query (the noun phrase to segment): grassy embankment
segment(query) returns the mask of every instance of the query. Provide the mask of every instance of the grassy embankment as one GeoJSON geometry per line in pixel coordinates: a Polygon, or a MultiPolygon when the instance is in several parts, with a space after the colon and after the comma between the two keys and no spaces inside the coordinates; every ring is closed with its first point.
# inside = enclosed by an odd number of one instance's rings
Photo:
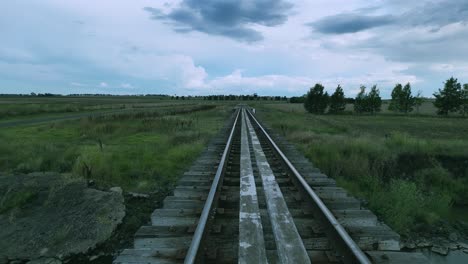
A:
{"type": "Polygon", "coordinates": [[[343,115],[325,115],[319,116],[306,113],[300,105],[282,104],[284,105],[257,105],[259,117],[294,144],[318,167],[326,174],[337,179],[338,183],[354,195],[366,199],[369,207],[387,223],[402,234],[406,234],[412,231],[421,231],[428,230],[441,220],[448,219],[450,207],[454,204],[466,204],[468,200],[468,120],[459,118],[443,118],[432,116],[406,116],[381,114],[373,116],[343,115]]]}
{"type": "Polygon", "coordinates": [[[176,179],[202,151],[207,142],[225,122],[233,107],[227,106],[201,105],[180,105],[170,107],[146,109],[136,112],[123,113],[63,122],[57,122],[40,125],[5,128],[0,131],[0,171],[10,173],[26,173],[36,171],[55,171],[95,180],[99,184],[106,186],[119,186],[129,191],[148,191],[167,186],[173,183],[176,179]]]}

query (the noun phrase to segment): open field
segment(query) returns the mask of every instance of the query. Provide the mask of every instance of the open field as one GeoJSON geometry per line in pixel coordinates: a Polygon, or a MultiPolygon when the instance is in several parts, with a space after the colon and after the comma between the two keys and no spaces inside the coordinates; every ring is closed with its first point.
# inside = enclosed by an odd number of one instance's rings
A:
{"type": "MultiPolygon", "coordinates": [[[[407,115],[436,115],[437,108],[435,108],[431,100],[425,100],[418,109],[415,107],[413,111],[407,115]]],[[[272,108],[276,106],[277,109],[281,109],[283,111],[303,113],[307,112],[306,111],[302,103],[295,103],[293,104],[272,104],[272,108]]],[[[380,114],[397,115],[404,115],[402,114],[396,114],[393,112],[388,110],[389,100],[383,100],[380,114]]],[[[350,114],[354,112],[354,104],[346,104],[345,114],[350,114]]],[[[454,116],[458,116],[458,113],[455,113],[454,116]]]]}
{"type": "Polygon", "coordinates": [[[23,173],[38,171],[54,171],[71,174],[76,177],[86,177],[106,186],[120,186],[126,190],[141,191],[148,191],[166,186],[176,180],[177,176],[197,157],[213,134],[221,127],[231,110],[229,106],[183,104],[159,108],[144,108],[137,111],[117,113],[98,117],[92,117],[60,122],[52,122],[38,125],[3,128],[0,132],[0,171],[23,173]]]}
{"type": "MultiPolygon", "coordinates": [[[[385,219],[388,224],[403,234],[427,228],[442,220],[450,218],[451,206],[465,205],[468,197],[468,122],[460,118],[441,118],[433,116],[404,116],[379,114],[374,116],[342,115],[311,115],[300,109],[303,105],[279,104],[257,104],[257,115],[275,130],[297,145],[300,150],[326,174],[337,179],[340,184],[354,194],[366,200],[371,209],[385,219]]],[[[467,219],[466,215],[460,217],[467,219]]]]}
{"type": "MultiPolygon", "coordinates": [[[[39,171],[55,171],[94,180],[99,184],[107,187],[120,186],[126,190],[147,192],[155,189],[169,187],[200,153],[208,141],[222,125],[236,102],[161,100],[157,98],[135,97],[124,98],[116,97],[78,98],[58,97],[54,98],[2,98],[0,104],[4,113],[9,113],[0,123],[20,121],[30,125],[2,128],[0,132],[0,171],[11,173],[25,173],[39,171]],[[74,120],[51,122],[47,120],[76,114],[92,117],[79,117],[74,120]],[[78,105],[76,112],[67,112],[67,107],[78,105]],[[32,121],[46,117],[44,123],[36,124],[32,121]],[[46,109],[35,113],[36,107],[46,109]],[[21,112],[23,106],[30,110],[21,112]]],[[[380,215],[398,231],[405,232],[417,229],[416,223],[431,224],[456,214],[458,219],[460,210],[450,211],[450,206],[466,205],[468,198],[468,124],[464,118],[437,118],[431,102],[426,102],[421,106],[420,115],[396,115],[385,111],[376,115],[312,115],[305,112],[302,104],[259,102],[249,102],[258,109],[258,115],[275,130],[297,145],[304,154],[328,175],[335,178],[353,194],[367,200],[370,208],[380,215]]]]}
{"type": "MultiPolygon", "coordinates": [[[[47,115],[60,115],[72,113],[85,112],[90,113],[103,111],[133,109],[150,108],[175,105],[180,104],[186,104],[186,102],[181,100],[180,101],[172,100],[164,97],[150,96],[107,96],[88,96],[90,97],[83,96],[77,97],[67,96],[45,97],[11,96],[2,96],[0,99],[0,122],[7,120],[28,118],[47,115]]],[[[196,103],[193,99],[190,103],[196,103]]]]}

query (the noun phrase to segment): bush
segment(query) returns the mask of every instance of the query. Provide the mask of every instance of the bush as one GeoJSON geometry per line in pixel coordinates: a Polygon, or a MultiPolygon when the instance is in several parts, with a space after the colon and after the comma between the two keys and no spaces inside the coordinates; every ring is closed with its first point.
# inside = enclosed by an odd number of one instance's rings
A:
{"type": "Polygon", "coordinates": [[[376,200],[371,205],[371,209],[383,216],[390,225],[398,231],[404,233],[409,231],[417,219],[421,217],[421,209],[424,202],[424,197],[422,193],[415,183],[410,182],[403,180],[394,180],[390,183],[389,190],[378,193],[372,198],[376,200]]]}

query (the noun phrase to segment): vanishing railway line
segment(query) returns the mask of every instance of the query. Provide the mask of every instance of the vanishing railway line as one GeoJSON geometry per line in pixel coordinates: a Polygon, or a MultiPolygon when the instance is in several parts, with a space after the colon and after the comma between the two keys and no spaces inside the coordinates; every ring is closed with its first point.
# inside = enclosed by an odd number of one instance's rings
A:
{"type": "Polygon", "coordinates": [[[134,248],[124,250],[113,263],[297,263],[425,263],[425,259],[420,253],[408,253],[399,251],[399,235],[378,220],[372,212],[363,208],[358,200],[348,195],[344,189],[337,187],[335,181],[323,174],[289,144],[263,127],[246,107],[239,107],[218,136],[214,138],[206,150],[180,180],[172,195],[167,197],[162,208],[156,209],[151,217],[151,225],[141,227],[135,235],[134,248]]]}

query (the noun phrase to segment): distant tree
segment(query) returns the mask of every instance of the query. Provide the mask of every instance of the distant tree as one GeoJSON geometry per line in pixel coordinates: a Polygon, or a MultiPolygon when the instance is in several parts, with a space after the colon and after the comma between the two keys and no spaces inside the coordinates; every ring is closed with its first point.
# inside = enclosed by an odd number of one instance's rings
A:
{"type": "Polygon", "coordinates": [[[372,86],[371,90],[367,96],[366,100],[368,101],[367,103],[368,109],[367,107],[368,112],[372,113],[373,114],[381,111],[382,100],[380,96],[380,92],[376,85],[375,85],[373,86],[372,86]]]}
{"type": "Polygon", "coordinates": [[[291,103],[304,103],[305,101],[305,94],[304,96],[296,97],[291,97],[289,101],[291,103]]]}
{"type": "Polygon", "coordinates": [[[354,111],[357,113],[361,113],[366,112],[367,108],[367,102],[366,87],[363,85],[360,86],[360,91],[357,95],[354,101],[354,111]]]}
{"type": "Polygon", "coordinates": [[[354,104],[355,102],[355,98],[347,97],[349,98],[345,98],[345,102],[348,104],[354,104]]]}
{"type": "Polygon", "coordinates": [[[439,89],[439,91],[433,94],[437,98],[434,102],[434,106],[438,109],[436,114],[447,116],[450,112],[454,112],[460,109],[460,107],[462,104],[462,92],[461,85],[456,78],[452,77],[446,81],[443,89],[439,89]]]}
{"type": "Polygon", "coordinates": [[[400,112],[401,98],[402,93],[403,89],[402,85],[398,83],[399,84],[396,84],[391,94],[391,100],[389,105],[388,110],[396,112],[400,112]]]}
{"type": "Polygon", "coordinates": [[[412,95],[411,87],[410,83],[407,83],[404,87],[402,93],[402,102],[401,111],[404,113],[408,113],[413,111],[413,108],[415,103],[415,99],[412,95]]]}
{"type": "Polygon", "coordinates": [[[355,97],[354,109],[356,113],[369,113],[373,114],[377,112],[380,112],[381,110],[382,101],[380,96],[380,92],[376,85],[372,86],[370,93],[366,93],[366,87],[362,85],[360,88],[361,89],[356,98],[355,97]]]}
{"type": "Polygon", "coordinates": [[[468,84],[464,84],[463,87],[461,95],[461,102],[460,113],[465,117],[467,114],[468,116],[468,84]]]}
{"type": "Polygon", "coordinates": [[[390,104],[388,108],[390,110],[396,112],[408,113],[412,111],[415,104],[415,97],[412,96],[411,87],[410,83],[407,83],[403,88],[401,84],[397,84],[393,90],[391,95],[392,97],[390,104]]]}
{"type": "Polygon", "coordinates": [[[338,114],[336,113],[341,113],[345,110],[346,104],[345,95],[344,97],[344,92],[340,85],[338,85],[334,93],[331,95],[330,100],[330,106],[329,113],[338,114]]]}
{"type": "Polygon", "coordinates": [[[306,98],[304,104],[305,109],[310,113],[321,114],[323,114],[328,106],[329,96],[327,92],[324,92],[324,86],[320,84],[317,83],[312,89],[311,87],[308,93],[307,92],[306,98]]]}
{"type": "Polygon", "coordinates": [[[417,94],[414,98],[414,105],[416,108],[416,112],[419,114],[420,107],[424,101],[424,99],[422,95],[422,91],[420,89],[417,94]]]}

